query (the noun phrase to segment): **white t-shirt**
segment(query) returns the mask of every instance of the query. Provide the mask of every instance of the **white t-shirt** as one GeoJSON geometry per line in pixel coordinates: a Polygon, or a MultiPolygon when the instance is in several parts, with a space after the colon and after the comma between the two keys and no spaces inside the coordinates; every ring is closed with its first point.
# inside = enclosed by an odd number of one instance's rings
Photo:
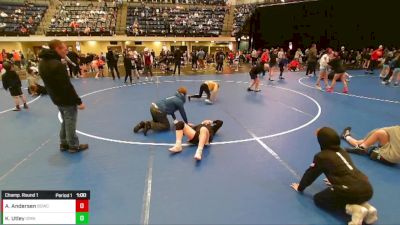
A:
{"type": "Polygon", "coordinates": [[[320,62],[320,67],[327,67],[330,60],[329,55],[327,54],[325,54],[321,57],[320,62]]]}

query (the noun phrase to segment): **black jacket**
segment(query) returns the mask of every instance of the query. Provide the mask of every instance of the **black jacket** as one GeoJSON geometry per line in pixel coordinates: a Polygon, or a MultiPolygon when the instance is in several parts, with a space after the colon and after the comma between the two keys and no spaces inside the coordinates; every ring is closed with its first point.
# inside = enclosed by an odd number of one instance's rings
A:
{"type": "Polygon", "coordinates": [[[117,63],[117,57],[112,51],[108,51],[106,54],[106,58],[108,65],[116,65],[117,63]]]}
{"type": "Polygon", "coordinates": [[[53,50],[44,49],[40,52],[39,57],[41,60],[39,63],[39,73],[44,83],[50,97],[55,105],[60,106],[69,106],[80,105],[82,102],[70,81],[70,79],[67,73],[66,66],[62,63],[59,55],[53,50]]]}
{"type": "Polygon", "coordinates": [[[321,152],[320,152],[314,156],[314,161],[306,172],[301,180],[298,190],[301,192],[310,185],[311,185],[323,172],[332,185],[332,189],[345,196],[348,195],[352,195],[365,196],[372,195],[372,187],[368,180],[367,176],[357,169],[353,163],[348,153],[340,147],[340,137],[333,129],[325,127],[319,130],[318,134],[318,138],[321,148],[321,152]]]}
{"type": "Polygon", "coordinates": [[[177,64],[181,63],[182,58],[183,54],[180,50],[176,49],[178,50],[175,50],[174,55],[174,62],[177,64]]]}
{"type": "Polygon", "coordinates": [[[2,77],[3,88],[6,90],[7,90],[10,88],[18,88],[22,87],[21,81],[18,75],[15,71],[8,71],[4,73],[2,77]]]}
{"type": "Polygon", "coordinates": [[[79,56],[76,52],[72,51],[70,51],[67,53],[67,57],[74,63],[78,66],[79,62],[79,56]]]}

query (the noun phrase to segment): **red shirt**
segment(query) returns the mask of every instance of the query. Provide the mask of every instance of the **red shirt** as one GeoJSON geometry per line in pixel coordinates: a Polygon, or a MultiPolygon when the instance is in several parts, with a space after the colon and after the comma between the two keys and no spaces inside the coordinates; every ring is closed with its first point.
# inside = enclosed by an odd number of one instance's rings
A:
{"type": "Polygon", "coordinates": [[[261,57],[261,62],[264,63],[268,62],[269,60],[269,56],[268,52],[264,52],[261,57]]]}
{"type": "Polygon", "coordinates": [[[379,60],[382,56],[383,55],[383,51],[379,49],[378,49],[374,51],[373,52],[371,55],[371,60],[375,61],[379,60]]]}
{"type": "Polygon", "coordinates": [[[149,55],[144,55],[145,66],[146,65],[148,65],[146,66],[151,65],[152,61],[151,63],[151,54],[147,54],[149,55]]]}

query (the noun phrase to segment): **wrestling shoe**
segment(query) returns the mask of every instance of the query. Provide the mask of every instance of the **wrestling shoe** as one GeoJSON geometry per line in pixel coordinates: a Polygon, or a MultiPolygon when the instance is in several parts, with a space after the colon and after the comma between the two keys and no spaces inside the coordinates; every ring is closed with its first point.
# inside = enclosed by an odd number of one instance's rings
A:
{"type": "Polygon", "coordinates": [[[349,91],[348,88],[343,88],[343,92],[344,94],[348,94],[349,91]]]}
{"type": "Polygon", "coordinates": [[[143,121],[142,120],[139,124],[134,127],[133,131],[134,133],[138,133],[141,129],[145,128],[145,122],[143,121]]]}
{"type": "Polygon", "coordinates": [[[205,99],[205,103],[210,105],[214,103],[210,100],[208,99],[207,99],[205,99]]]}
{"type": "Polygon", "coordinates": [[[16,111],[21,111],[20,106],[18,104],[12,111],[18,112],[16,111]]]}
{"type": "Polygon", "coordinates": [[[399,83],[397,82],[392,86],[398,87],[399,85],[399,83]]]}
{"type": "Polygon", "coordinates": [[[346,213],[351,216],[351,221],[347,224],[350,225],[362,225],[365,217],[367,216],[368,212],[368,210],[364,207],[360,205],[353,205],[347,204],[346,207],[346,213]]]}
{"type": "Polygon", "coordinates": [[[322,91],[322,87],[320,85],[316,85],[316,87],[315,88],[321,91],[322,91]]]}
{"type": "Polygon", "coordinates": [[[371,224],[375,223],[378,219],[378,213],[376,208],[371,205],[367,202],[366,202],[361,205],[362,206],[368,210],[368,213],[364,221],[367,224],[371,224]]]}
{"type": "Polygon", "coordinates": [[[352,153],[362,155],[366,155],[368,154],[368,150],[364,148],[361,146],[356,146],[358,147],[349,148],[345,148],[345,149],[348,153],[352,153]]]}
{"type": "Polygon", "coordinates": [[[247,91],[249,92],[254,91],[250,88],[248,88],[247,91]]]}
{"type": "Polygon", "coordinates": [[[147,136],[148,131],[151,129],[151,123],[150,122],[146,122],[145,124],[144,131],[143,131],[145,136],[147,136]]]}
{"type": "Polygon", "coordinates": [[[331,93],[333,93],[333,89],[334,88],[330,87],[326,89],[326,92],[331,93]]]}
{"type": "Polygon", "coordinates": [[[346,127],[343,131],[341,135],[341,138],[344,140],[346,140],[346,137],[351,135],[351,129],[353,128],[349,127],[346,127]]]}
{"type": "Polygon", "coordinates": [[[382,81],[381,84],[385,85],[389,85],[389,82],[387,81],[382,81]]]}
{"type": "Polygon", "coordinates": [[[29,109],[28,105],[26,104],[28,103],[24,103],[23,106],[24,109],[29,109]]]}
{"type": "Polygon", "coordinates": [[[253,91],[255,92],[261,92],[261,90],[259,89],[255,90],[253,91]]]}
{"type": "Polygon", "coordinates": [[[281,76],[279,78],[280,80],[284,80],[285,78],[281,76]]]}
{"type": "Polygon", "coordinates": [[[60,151],[62,151],[63,152],[68,150],[69,149],[69,145],[67,144],[60,144],[60,151]]]}
{"type": "Polygon", "coordinates": [[[191,96],[188,96],[188,100],[190,103],[191,99],[191,96]]]}
{"type": "Polygon", "coordinates": [[[269,78],[269,81],[274,81],[274,79],[269,78]]]}
{"type": "Polygon", "coordinates": [[[89,145],[87,144],[81,144],[77,147],[69,147],[68,152],[71,153],[75,153],[83,151],[88,149],[89,147],[89,145]]]}

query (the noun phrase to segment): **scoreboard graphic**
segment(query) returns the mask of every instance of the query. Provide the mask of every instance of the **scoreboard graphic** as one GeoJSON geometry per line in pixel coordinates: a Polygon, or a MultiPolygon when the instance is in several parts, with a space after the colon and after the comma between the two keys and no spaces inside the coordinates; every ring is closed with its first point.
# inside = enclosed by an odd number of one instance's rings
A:
{"type": "Polygon", "coordinates": [[[2,191],[1,196],[1,224],[89,224],[89,219],[90,191],[2,191]]]}

